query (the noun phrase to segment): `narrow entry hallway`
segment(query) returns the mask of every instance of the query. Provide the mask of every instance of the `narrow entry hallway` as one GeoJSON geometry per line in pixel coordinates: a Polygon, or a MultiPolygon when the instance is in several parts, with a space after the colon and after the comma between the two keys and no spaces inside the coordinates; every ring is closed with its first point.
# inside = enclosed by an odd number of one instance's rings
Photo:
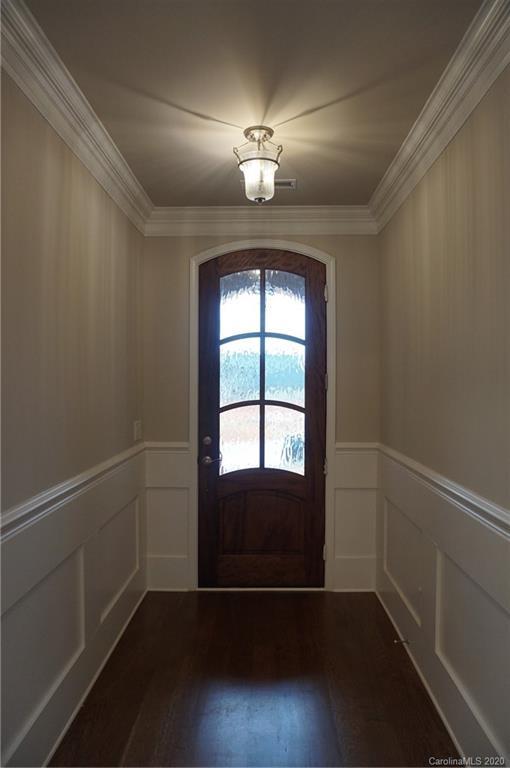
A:
{"type": "Polygon", "coordinates": [[[403,647],[393,641],[398,637],[376,596],[368,593],[286,592],[228,592],[148,593],[53,758],[53,766],[428,766],[430,758],[452,758],[458,754],[403,647]]]}
{"type": "Polygon", "coordinates": [[[510,0],[1,0],[1,209],[1,765],[10,768],[56,766],[332,767],[399,766],[503,768],[510,760],[510,0]]]}

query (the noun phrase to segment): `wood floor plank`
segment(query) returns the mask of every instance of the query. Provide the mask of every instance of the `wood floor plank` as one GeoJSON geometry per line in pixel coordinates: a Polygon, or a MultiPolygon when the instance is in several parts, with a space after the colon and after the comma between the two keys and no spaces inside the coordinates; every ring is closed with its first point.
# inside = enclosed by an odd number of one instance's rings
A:
{"type": "Polygon", "coordinates": [[[427,766],[429,756],[454,757],[458,754],[402,646],[393,644],[395,632],[374,593],[261,592],[192,592],[188,593],[148,593],[50,763],[55,766],[427,766]]]}

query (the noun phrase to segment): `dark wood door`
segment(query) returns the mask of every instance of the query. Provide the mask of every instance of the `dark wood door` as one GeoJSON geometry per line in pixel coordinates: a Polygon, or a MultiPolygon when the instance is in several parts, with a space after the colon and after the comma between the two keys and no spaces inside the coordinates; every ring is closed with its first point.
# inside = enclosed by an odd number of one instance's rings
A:
{"type": "Polygon", "coordinates": [[[200,265],[199,312],[199,586],[324,586],[324,527],[326,383],[325,265],[302,255],[278,250],[254,249],[224,255],[200,265]]]}

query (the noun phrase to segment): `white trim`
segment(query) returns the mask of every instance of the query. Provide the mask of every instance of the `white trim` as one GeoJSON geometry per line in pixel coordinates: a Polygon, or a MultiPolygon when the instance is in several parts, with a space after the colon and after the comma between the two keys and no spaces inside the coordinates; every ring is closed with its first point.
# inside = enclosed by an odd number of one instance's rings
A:
{"type": "Polygon", "coordinates": [[[144,442],[145,449],[149,451],[168,452],[178,452],[182,451],[184,452],[190,450],[190,442],[175,442],[163,441],[161,442],[155,441],[144,442]]]}
{"type": "Polygon", "coordinates": [[[217,592],[221,593],[226,592],[238,592],[242,593],[251,592],[317,592],[321,593],[325,589],[321,587],[290,587],[286,588],[282,587],[233,587],[229,588],[225,587],[217,588],[219,587],[201,587],[196,590],[202,592],[217,592]]]}
{"type": "Polygon", "coordinates": [[[14,81],[132,222],[142,233],[153,204],[81,90],[41,28],[22,0],[3,0],[1,11],[2,66],[14,81]]]}
{"type": "Polygon", "coordinates": [[[119,642],[128,626],[149,590],[145,589],[140,596],[118,633],[116,638],[107,654],[94,675],[75,708],[73,710],[59,736],[42,764],[44,766],[48,765],[51,759],[58,748],[94,685],[119,642]]]}
{"type": "MultiPolygon", "coordinates": [[[[502,755],[506,752],[504,746],[494,733],[492,728],[472,693],[466,685],[450,660],[443,650],[440,638],[442,603],[443,567],[445,558],[450,560],[454,567],[459,568],[458,564],[444,552],[438,549],[436,555],[436,590],[434,646],[433,651],[442,666],[482,730],[485,736],[495,749],[498,755],[502,755]]],[[[494,596],[486,593],[489,600],[494,600],[494,596]]],[[[472,580],[470,576],[464,574],[466,578],[472,580]]]]}
{"type": "Polygon", "coordinates": [[[355,451],[361,451],[365,452],[376,451],[379,449],[380,445],[378,442],[336,442],[335,445],[335,449],[337,453],[355,451]]]}
{"type": "Polygon", "coordinates": [[[416,475],[423,481],[432,486],[435,491],[447,496],[449,500],[463,507],[465,511],[489,523],[499,530],[507,533],[510,532],[510,511],[427,467],[399,452],[385,445],[381,444],[379,449],[382,454],[397,462],[416,475]]]}
{"type": "Polygon", "coordinates": [[[22,0],[4,0],[2,4],[2,65],[20,88],[138,229],[147,236],[187,236],[210,235],[226,236],[329,235],[375,235],[383,228],[457,132],[510,60],[510,5],[508,0],[485,0],[410,131],[367,204],[359,206],[309,206],[155,207],[56,51],[22,0]]]}
{"type": "MultiPolygon", "coordinates": [[[[418,663],[415,658],[411,648],[409,644],[405,643],[403,645],[421,681],[442,721],[455,746],[461,756],[465,758],[465,754],[445,714],[431,688],[418,663]]],[[[375,593],[378,599],[391,623],[397,635],[398,639],[403,640],[404,638],[388,608],[379,590],[376,588],[375,593]]]]}
{"type": "MultiPolygon", "coordinates": [[[[335,454],[350,453],[370,453],[379,452],[400,464],[471,513],[506,533],[510,532],[510,511],[386,445],[375,442],[333,442],[335,420],[331,417],[331,409],[335,407],[334,397],[335,387],[334,364],[334,340],[328,331],[328,370],[331,384],[328,390],[327,454],[330,469],[326,485],[326,496],[328,491],[334,495],[335,482],[332,459],[335,454]]],[[[139,443],[67,480],[55,485],[8,509],[1,516],[1,527],[4,535],[8,534],[14,523],[25,524],[41,514],[45,514],[72,494],[78,494],[131,458],[145,451],[149,452],[188,453],[194,469],[193,456],[197,455],[198,446],[196,436],[193,442],[174,442],[168,441],[139,443]]],[[[204,261],[219,255],[216,251],[225,252],[251,247],[283,247],[282,241],[243,241],[213,248],[198,255],[204,261]]],[[[193,354],[190,358],[190,372],[192,387],[190,404],[196,402],[198,368],[193,370],[193,354]]],[[[190,435],[196,434],[198,419],[190,405],[190,435]]],[[[297,250],[297,244],[284,242],[285,248],[297,250]]],[[[190,348],[196,356],[198,347],[197,340],[190,348]]],[[[196,308],[192,300],[190,308],[190,320],[196,308]]],[[[326,532],[326,542],[332,542],[332,532],[326,532]]],[[[334,316],[335,308],[328,303],[328,310],[334,316]]],[[[203,261],[194,261],[195,271],[198,274],[198,265],[203,261]]],[[[190,490],[192,495],[197,491],[192,482],[190,490]]],[[[333,321],[328,313],[328,329],[333,321]]],[[[302,250],[314,251],[315,249],[300,246],[302,250]]],[[[329,518],[327,504],[326,525],[329,518]]],[[[192,500],[191,509],[197,503],[192,500]]]]}
{"type": "MultiPolygon", "coordinates": [[[[8,509],[1,514],[1,528],[2,532],[11,527],[14,522],[25,524],[41,514],[46,514],[58,504],[65,500],[67,502],[71,494],[79,494],[89,489],[92,483],[104,479],[105,475],[133,457],[144,451],[145,444],[140,442],[107,460],[96,465],[69,479],[55,485],[8,509]]],[[[19,530],[18,524],[15,530],[19,530]]]]}
{"type": "Polygon", "coordinates": [[[145,225],[145,236],[201,236],[206,235],[251,237],[261,235],[267,236],[288,234],[297,235],[376,235],[378,228],[369,206],[242,206],[227,207],[155,207],[145,225]]]}
{"type": "Polygon", "coordinates": [[[461,127],[510,60],[510,3],[506,0],[485,0],[475,17],[410,131],[373,194],[369,204],[380,229],[384,227],[461,127]]]}
{"type": "MultiPolygon", "coordinates": [[[[253,248],[275,249],[292,251],[316,259],[326,265],[326,282],[328,289],[329,299],[326,305],[327,317],[327,368],[329,384],[327,394],[326,455],[329,467],[333,466],[335,450],[336,396],[336,321],[335,258],[327,253],[311,246],[285,240],[261,239],[252,239],[232,242],[210,248],[193,256],[190,261],[190,354],[189,363],[190,399],[189,428],[191,457],[198,456],[198,273],[200,264],[226,253],[253,248]]],[[[195,575],[195,587],[198,582],[198,501],[197,478],[195,473],[195,479],[190,488],[189,552],[192,571],[195,575]]],[[[334,543],[334,479],[331,473],[326,476],[325,505],[325,541],[328,551],[333,551],[334,543]]],[[[330,559],[325,562],[325,589],[332,589],[334,585],[333,561],[330,559]]]]}

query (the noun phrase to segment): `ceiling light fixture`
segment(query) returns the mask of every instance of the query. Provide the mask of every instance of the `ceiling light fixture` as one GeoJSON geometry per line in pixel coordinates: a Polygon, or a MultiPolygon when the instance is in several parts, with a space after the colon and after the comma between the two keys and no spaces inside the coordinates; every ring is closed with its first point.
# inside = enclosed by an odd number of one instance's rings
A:
{"type": "Polygon", "coordinates": [[[234,147],[233,151],[238,161],[238,165],[244,176],[245,192],[248,199],[259,204],[271,199],[274,195],[274,175],[279,166],[279,160],[283,147],[270,141],[274,133],[271,128],[264,126],[250,126],[244,132],[247,142],[239,147],[234,147]]]}

